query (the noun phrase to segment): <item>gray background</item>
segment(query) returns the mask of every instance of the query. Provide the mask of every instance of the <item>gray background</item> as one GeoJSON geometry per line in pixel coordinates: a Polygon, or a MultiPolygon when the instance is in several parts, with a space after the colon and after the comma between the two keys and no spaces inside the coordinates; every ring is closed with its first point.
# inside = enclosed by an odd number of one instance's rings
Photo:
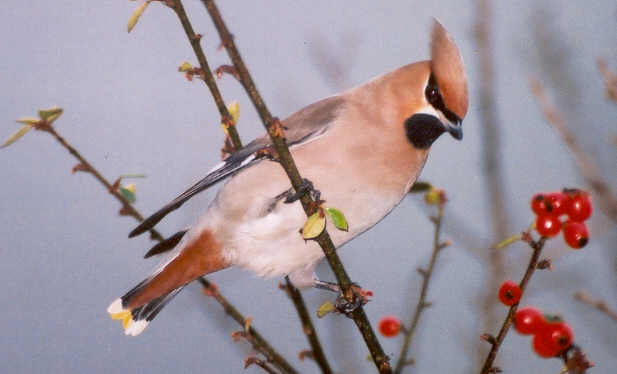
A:
{"type": "MultiPolygon", "coordinates": [[[[32,133],[0,153],[2,200],[0,204],[0,373],[204,372],[242,372],[242,358],[251,352],[248,344],[231,342],[230,332],[239,329],[214,300],[204,297],[196,283],[186,288],[139,338],[128,338],[104,311],[110,302],[143,278],[158,261],[140,259],[152,243],[145,236],[129,241],[126,236],[135,223],[131,218],[116,216],[119,205],[90,175],[69,173],[76,161],[45,133],[32,133]]],[[[6,1],[0,11],[1,138],[18,129],[12,120],[56,103],[66,111],[55,127],[110,180],[123,173],[145,172],[149,178],[137,181],[137,208],[147,215],[192,183],[219,161],[222,138],[216,109],[202,82],[188,83],[176,69],[184,60],[196,61],[176,16],[165,7],[153,2],[131,35],[126,34],[126,22],[137,3],[125,1],[6,1]]],[[[470,80],[471,101],[462,144],[444,136],[434,147],[422,177],[446,188],[451,199],[446,212],[446,235],[456,243],[441,255],[428,297],[435,304],[423,317],[410,355],[417,360],[416,373],[474,372],[489,346],[479,342],[484,312],[481,308],[484,292],[496,292],[497,284],[487,284],[487,244],[491,239],[481,152],[482,140],[477,106],[478,58],[473,38],[474,3],[469,1],[309,1],[275,1],[219,1],[220,8],[272,112],[283,117],[309,103],[407,63],[428,57],[428,31],[432,15],[440,19],[457,41],[465,59],[470,80]],[[461,235],[460,223],[464,222],[471,235],[461,235]]],[[[606,142],[615,132],[616,106],[606,101],[594,59],[603,55],[616,67],[616,7],[614,2],[503,1],[495,11],[494,47],[503,159],[512,232],[526,227],[533,219],[527,203],[533,192],[584,185],[565,146],[545,123],[527,85],[531,74],[544,81],[586,150],[598,158],[607,178],[615,186],[615,148],[606,142]],[[539,43],[536,30],[539,23],[552,44],[539,43]]],[[[576,339],[598,365],[593,373],[613,373],[617,364],[617,324],[595,311],[572,300],[572,291],[585,289],[616,307],[615,225],[599,212],[591,219],[592,242],[581,252],[568,251],[560,238],[547,245],[556,270],[536,273],[523,303],[562,313],[575,329],[576,339]]],[[[433,230],[419,197],[409,197],[378,226],[340,251],[352,278],[376,293],[366,310],[374,324],[386,313],[407,319],[416,301],[420,280],[414,269],[427,263],[433,230]]],[[[292,306],[273,280],[262,280],[245,271],[231,269],[211,276],[223,292],[301,372],[317,372],[313,362],[298,362],[297,353],[308,346],[292,306]]],[[[374,372],[365,347],[353,323],[340,316],[315,321],[330,361],[339,373],[374,372]]],[[[555,360],[541,360],[531,352],[529,339],[510,333],[497,361],[508,372],[557,373],[561,365],[555,360]]],[[[213,67],[228,61],[224,52],[217,52],[218,38],[200,1],[186,0],[185,5],[213,67]]],[[[230,76],[218,82],[227,101],[238,99],[242,110],[239,129],[245,142],[262,133],[262,126],[241,88],[230,76]]],[[[215,189],[199,196],[159,225],[165,235],[194,221],[214,194],[215,189]]],[[[520,279],[530,250],[523,245],[516,245],[506,251],[507,278],[520,279]]],[[[310,289],[303,293],[312,312],[331,295],[310,289]]],[[[381,339],[387,353],[398,353],[401,339],[381,339]]],[[[323,279],[334,279],[328,267],[322,264],[317,271],[323,279]]],[[[507,308],[496,307],[497,316],[502,320],[507,308]]]]}

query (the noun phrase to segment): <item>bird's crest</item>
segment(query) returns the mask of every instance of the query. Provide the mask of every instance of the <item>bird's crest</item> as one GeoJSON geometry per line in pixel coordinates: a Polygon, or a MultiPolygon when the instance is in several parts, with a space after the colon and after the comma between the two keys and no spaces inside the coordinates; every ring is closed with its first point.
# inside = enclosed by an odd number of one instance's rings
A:
{"type": "Polygon", "coordinates": [[[467,83],[463,60],[461,55],[455,43],[446,30],[437,20],[434,20],[431,36],[431,42],[430,46],[431,52],[431,71],[436,80],[443,97],[446,107],[462,119],[466,115],[468,108],[468,96],[467,83]]]}

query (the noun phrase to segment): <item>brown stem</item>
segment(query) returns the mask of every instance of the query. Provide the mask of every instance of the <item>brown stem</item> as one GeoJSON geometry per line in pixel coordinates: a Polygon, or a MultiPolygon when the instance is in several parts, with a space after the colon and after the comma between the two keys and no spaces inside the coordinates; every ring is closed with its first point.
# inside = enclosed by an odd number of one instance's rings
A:
{"type": "Polygon", "coordinates": [[[302,324],[302,329],[308,340],[311,347],[311,352],[314,359],[324,374],[329,374],[333,373],[323,350],[315,329],[304,301],[300,292],[291,282],[287,276],[284,281],[286,281],[285,290],[287,294],[294,304],[302,324]]]}
{"type": "Polygon", "coordinates": [[[574,298],[579,301],[588,305],[598,310],[603,313],[617,323],[617,312],[611,309],[606,303],[606,302],[600,299],[593,299],[587,292],[579,291],[574,294],[574,298]]]}
{"type": "Polygon", "coordinates": [[[569,149],[574,158],[580,172],[600,201],[598,205],[608,217],[617,223],[617,199],[593,158],[583,150],[577,141],[575,136],[569,129],[565,121],[554,107],[549,101],[542,85],[537,79],[531,79],[530,83],[532,92],[536,97],[548,123],[553,127],[569,149]]]}
{"type": "MultiPolygon", "coordinates": [[[[133,217],[138,221],[143,221],[143,217],[121,193],[106,179],[72,146],[60,135],[58,134],[53,126],[49,125],[41,129],[48,132],[82,164],[85,168],[84,169],[95,177],[100,183],[104,185],[107,189],[122,205],[125,212],[129,215],[133,217]]],[[[160,241],[164,239],[160,233],[154,229],[150,229],[151,238],[160,241]]]]}
{"type": "Polygon", "coordinates": [[[408,361],[407,357],[413,335],[419,322],[420,317],[422,313],[429,305],[426,301],[428,287],[430,280],[438,254],[442,248],[442,244],[440,241],[440,235],[445,201],[438,206],[437,216],[432,220],[434,224],[433,250],[430,259],[428,268],[420,273],[423,278],[420,296],[419,298],[408,329],[404,333],[404,339],[395,368],[394,373],[398,374],[402,373],[408,361]]]}
{"type": "MultiPolygon", "coordinates": [[[[303,180],[290,153],[281,130],[281,123],[277,118],[272,116],[257,89],[236,47],[232,36],[225,24],[213,0],[202,0],[210,15],[220,36],[223,45],[227,51],[239,75],[240,81],[247,92],[257,111],[271,139],[280,162],[291,182],[294,189],[298,192],[303,184],[303,180]]],[[[378,340],[362,307],[358,307],[352,312],[351,316],[359,329],[378,369],[382,373],[391,373],[391,367],[385,354],[378,340]]],[[[328,233],[325,229],[315,240],[321,246],[342,290],[343,295],[349,302],[354,302],[356,297],[351,287],[352,283],[343,265],[335,251],[335,247],[328,233]]],[[[313,213],[314,206],[312,197],[308,194],[304,194],[300,200],[305,211],[309,215],[313,213]]]]}
{"type": "Polygon", "coordinates": [[[603,77],[605,84],[606,96],[615,103],[617,103],[617,75],[608,69],[608,65],[605,59],[601,58],[597,60],[598,68],[603,77]]]}
{"type": "MultiPolygon", "coordinates": [[[[503,167],[501,163],[501,140],[497,105],[496,101],[495,68],[492,43],[492,22],[494,18],[492,13],[491,0],[476,0],[476,11],[475,38],[478,51],[478,62],[481,79],[478,80],[480,121],[482,130],[485,185],[488,190],[489,207],[492,226],[491,232],[495,235],[490,239],[491,243],[508,235],[509,231],[508,227],[507,204],[504,191],[503,167]]],[[[488,284],[496,284],[499,276],[505,272],[501,251],[489,251],[489,265],[488,284]]],[[[484,297],[483,304],[484,328],[494,325],[497,321],[494,307],[497,301],[492,294],[487,293],[484,297]]]]}
{"type": "MultiPolygon", "coordinates": [[[[60,135],[56,131],[51,125],[43,127],[42,130],[48,132],[82,164],[85,166],[84,170],[90,173],[111,192],[113,196],[120,201],[127,212],[138,221],[143,221],[143,216],[114,188],[110,182],[101,175],[95,167],[89,162],[72,146],[60,135]]],[[[298,374],[288,362],[283,359],[255,329],[251,327],[249,331],[254,337],[253,344],[254,348],[261,352],[285,373],[294,374],[298,374]]],[[[217,290],[215,299],[220,303],[228,314],[242,326],[245,326],[245,319],[217,290]]],[[[156,240],[161,241],[165,238],[156,230],[150,229],[151,237],[156,240]]],[[[210,284],[203,276],[199,281],[203,284],[210,284]]]]}
{"type": "MultiPolygon", "coordinates": [[[[489,374],[499,349],[512,323],[520,301],[519,302],[511,306],[499,332],[496,338],[491,342],[492,347],[484,363],[481,374],[489,374]]],[[[528,242],[533,251],[528,267],[519,285],[523,295],[529,281],[537,267],[538,260],[546,240],[546,237],[541,237],[537,242],[530,238],[528,242]]]]}
{"type": "MultiPolygon", "coordinates": [[[[285,373],[297,374],[298,373],[261,335],[254,327],[251,326],[247,329],[252,339],[247,339],[255,349],[265,356],[271,363],[285,373]]],[[[240,325],[245,327],[247,321],[243,315],[231,304],[227,300],[219,291],[217,287],[213,285],[204,277],[197,278],[201,284],[209,293],[223,308],[225,312],[240,325]]]]}
{"type": "Polygon", "coordinates": [[[211,93],[221,116],[221,121],[227,125],[227,130],[233,145],[236,150],[242,148],[242,143],[240,137],[230,114],[227,108],[220,92],[217,86],[203,50],[200,45],[201,37],[196,35],[186,13],[181,0],[174,0],[173,9],[177,15],[180,21],[197,58],[203,73],[203,78],[211,93]]]}
{"type": "Polygon", "coordinates": [[[278,374],[278,372],[276,371],[268,365],[268,363],[263,361],[256,357],[250,357],[245,360],[245,369],[252,365],[256,365],[261,368],[267,373],[272,374],[278,374]]]}

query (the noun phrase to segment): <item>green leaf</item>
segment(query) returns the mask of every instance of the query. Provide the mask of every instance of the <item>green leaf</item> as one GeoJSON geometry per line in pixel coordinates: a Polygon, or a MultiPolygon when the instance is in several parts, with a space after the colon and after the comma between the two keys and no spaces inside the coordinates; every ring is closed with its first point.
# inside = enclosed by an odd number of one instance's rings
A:
{"type": "Polygon", "coordinates": [[[412,186],[409,191],[409,193],[419,193],[428,191],[433,187],[430,183],[422,181],[416,181],[412,186]]]}
{"type": "Polygon", "coordinates": [[[317,312],[317,316],[318,318],[322,318],[326,315],[335,311],[336,309],[333,303],[329,301],[325,301],[318,309],[317,312]]]}
{"type": "Polygon", "coordinates": [[[127,30],[130,33],[137,23],[139,19],[149,4],[149,1],[146,1],[137,8],[133,13],[128,21],[127,30]]]}
{"type": "Polygon", "coordinates": [[[193,67],[189,62],[185,61],[178,67],[178,71],[184,73],[192,70],[193,68],[193,67]]]}
{"type": "Polygon", "coordinates": [[[305,223],[302,229],[302,237],[306,240],[315,238],[321,234],[325,230],[326,220],[323,210],[319,209],[319,210],[308,218],[305,223]]]}
{"type": "Polygon", "coordinates": [[[130,204],[135,203],[136,199],[136,197],[134,185],[129,185],[125,187],[123,186],[118,189],[120,193],[128,202],[132,203],[130,204]]]}
{"type": "Polygon", "coordinates": [[[521,240],[522,240],[522,236],[520,233],[511,236],[502,241],[494,246],[495,249],[500,249],[504,248],[509,245],[521,240]]]}
{"type": "Polygon", "coordinates": [[[326,211],[332,220],[336,228],[343,231],[348,231],[348,223],[343,213],[337,209],[333,208],[325,208],[326,211]]]}
{"type": "Polygon", "coordinates": [[[32,125],[26,124],[25,125],[7,139],[0,147],[1,148],[7,147],[19,139],[27,133],[32,127],[32,125]]]}
{"type": "Polygon", "coordinates": [[[54,122],[63,112],[63,109],[56,106],[55,106],[48,109],[42,109],[38,111],[39,116],[41,120],[45,121],[50,124],[54,122]]]}

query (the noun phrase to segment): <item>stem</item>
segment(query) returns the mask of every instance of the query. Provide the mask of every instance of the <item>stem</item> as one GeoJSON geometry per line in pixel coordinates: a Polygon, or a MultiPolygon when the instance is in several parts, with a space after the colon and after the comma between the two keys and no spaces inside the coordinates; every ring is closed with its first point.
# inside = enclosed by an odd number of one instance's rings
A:
{"type": "MultiPolygon", "coordinates": [[[[492,44],[492,25],[493,17],[491,0],[476,0],[476,20],[474,36],[478,51],[478,59],[479,71],[482,77],[479,81],[479,112],[481,120],[482,135],[485,185],[488,190],[489,206],[492,227],[491,232],[495,235],[490,239],[491,244],[509,235],[508,225],[507,206],[504,190],[503,167],[501,163],[501,140],[497,105],[496,101],[495,68],[492,44]]],[[[503,256],[501,251],[489,250],[489,265],[488,284],[495,284],[504,272],[503,256]]],[[[494,325],[497,321],[494,306],[498,303],[492,293],[484,295],[483,305],[484,329],[494,325]]]]}
{"type": "MultiPolygon", "coordinates": [[[[42,128],[42,130],[48,132],[82,164],[86,167],[87,171],[93,175],[100,183],[104,185],[113,196],[120,201],[127,212],[138,221],[143,221],[143,217],[112,185],[103,175],[60,135],[56,131],[51,125],[42,128]]],[[[255,339],[251,341],[254,348],[262,353],[285,373],[292,374],[297,374],[297,371],[269,345],[269,344],[252,326],[249,331],[255,339]]],[[[229,315],[243,327],[246,321],[233,305],[228,302],[217,289],[215,298],[229,315]]],[[[161,242],[164,238],[157,230],[151,229],[151,237],[161,242]]],[[[211,284],[203,276],[199,279],[202,284],[211,284]]]]}
{"type": "Polygon", "coordinates": [[[617,323],[617,312],[611,309],[604,300],[598,299],[593,299],[587,292],[579,291],[574,294],[575,299],[592,307],[603,313],[617,323]]]}
{"type": "Polygon", "coordinates": [[[302,329],[308,340],[315,360],[318,365],[321,369],[322,373],[327,374],[333,373],[328,362],[307,309],[304,301],[300,292],[291,282],[287,276],[286,281],[285,290],[295,306],[302,324],[302,329]]]}
{"type": "Polygon", "coordinates": [[[441,249],[440,236],[441,227],[445,202],[439,204],[437,215],[433,221],[435,228],[434,232],[433,249],[428,268],[426,271],[421,272],[423,279],[420,296],[414,313],[411,319],[410,328],[404,332],[404,340],[394,372],[396,374],[401,374],[406,365],[408,353],[411,343],[411,341],[422,313],[428,306],[426,302],[426,297],[431,276],[436,262],[437,256],[441,249]]]}
{"type": "MultiPolygon", "coordinates": [[[[102,176],[100,172],[95,168],[72,146],[60,135],[56,132],[55,128],[50,125],[43,128],[42,130],[48,132],[82,164],[85,166],[87,172],[93,175],[100,183],[104,185],[107,189],[122,205],[127,214],[133,217],[140,222],[144,220],[143,216],[136,210],[128,200],[126,200],[110,182],[102,176]]],[[[160,233],[154,229],[150,229],[151,238],[161,242],[164,238],[160,233]]]]}
{"type": "MultiPolygon", "coordinates": [[[[237,71],[242,84],[254,105],[271,139],[279,161],[290,180],[292,185],[296,191],[300,190],[303,180],[290,153],[282,133],[282,126],[279,120],[271,115],[256,87],[236,47],[232,36],[225,24],[213,0],[202,0],[210,15],[220,36],[223,45],[227,51],[237,71]]],[[[352,312],[351,316],[359,329],[375,363],[380,373],[391,373],[391,367],[385,354],[378,340],[362,307],[359,307],[352,312]]],[[[349,302],[353,302],[356,296],[351,288],[352,283],[340,259],[335,251],[335,247],[328,233],[325,229],[315,240],[321,246],[342,290],[342,294],[349,302]]],[[[307,215],[313,214],[314,202],[310,194],[305,194],[299,199],[307,215]]]]}
{"type": "MultiPolygon", "coordinates": [[[[253,348],[263,354],[268,360],[270,362],[285,373],[296,374],[298,373],[262,336],[254,327],[250,326],[248,332],[252,338],[247,340],[252,344],[253,348]]],[[[240,326],[246,326],[246,318],[231,304],[227,300],[218,290],[218,288],[214,286],[204,277],[197,278],[202,286],[207,289],[212,296],[223,308],[226,314],[233,318],[240,326]]]]}
{"type": "MultiPolygon", "coordinates": [[[[493,367],[493,363],[496,357],[498,351],[511,325],[519,304],[520,302],[511,306],[499,332],[485,361],[480,374],[488,374],[493,367]]],[[[541,237],[537,242],[530,238],[528,242],[533,251],[529,264],[523,278],[519,284],[521,290],[523,295],[528,283],[536,268],[537,263],[546,240],[546,237],[541,237]]]]}
{"type": "Polygon", "coordinates": [[[203,73],[204,80],[210,91],[221,116],[221,121],[226,124],[229,136],[236,151],[242,147],[242,143],[234,123],[218,88],[200,43],[201,37],[196,35],[186,13],[181,0],[174,0],[175,2],[173,9],[177,15],[180,21],[197,58],[203,73]]]}

